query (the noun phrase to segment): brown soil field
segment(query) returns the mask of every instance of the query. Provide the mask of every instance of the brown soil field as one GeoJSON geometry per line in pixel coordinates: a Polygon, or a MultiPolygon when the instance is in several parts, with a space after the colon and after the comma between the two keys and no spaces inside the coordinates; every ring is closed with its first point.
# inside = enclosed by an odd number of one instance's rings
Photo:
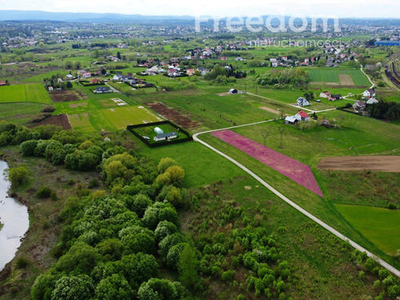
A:
{"type": "Polygon", "coordinates": [[[51,91],[50,90],[49,95],[53,102],[66,102],[77,101],[81,100],[86,96],[75,90],[57,90],[55,91],[51,91]]]}
{"type": "Polygon", "coordinates": [[[346,74],[340,74],[338,75],[339,79],[341,85],[345,85],[354,86],[354,82],[351,76],[352,75],[346,74]]]}
{"type": "Polygon", "coordinates": [[[34,128],[33,127],[44,125],[54,125],[62,127],[65,130],[72,129],[72,128],[68,119],[68,116],[65,114],[60,114],[58,115],[54,115],[47,118],[41,121],[42,122],[35,123],[28,127],[34,128]]]}
{"type": "Polygon", "coordinates": [[[318,169],[336,170],[347,171],[361,171],[368,170],[378,172],[400,172],[400,156],[349,156],[347,157],[333,157],[325,158],[320,161],[318,165],[318,169]]]}
{"type": "Polygon", "coordinates": [[[183,115],[172,108],[166,106],[162,103],[161,102],[153,103],[155,102],[150,102],[145,104],[157,113],[166,118],[170,120],[180,126],[186,129],[192,129],[198,127],[200,124],[197,122],[193,121],[187,116],[183,115]]]}

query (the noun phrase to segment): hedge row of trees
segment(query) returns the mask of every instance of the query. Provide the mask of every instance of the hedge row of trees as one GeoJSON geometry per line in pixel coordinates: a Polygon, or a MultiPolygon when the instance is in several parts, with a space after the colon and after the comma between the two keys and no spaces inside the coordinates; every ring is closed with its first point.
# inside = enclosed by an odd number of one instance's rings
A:
{"type": "Polygon", "coordinates": [[[393,121],[396,121],[400,120],[400,103],[381,101],[377,103],[372,105],[367,105],[367,110],[370,116],[374,118],[393,121]]]}
{"type": "Polygon", "coordinates": [[[263,74],[256,77],[256,81],[258,85],[264,86],[268,85],[273,86],[281,86],[290,85],[296,87],[306,87],[311,79],[309,73],[304,70],[300,68],[292,68],[294,69],[273,70],[263,74]]]}

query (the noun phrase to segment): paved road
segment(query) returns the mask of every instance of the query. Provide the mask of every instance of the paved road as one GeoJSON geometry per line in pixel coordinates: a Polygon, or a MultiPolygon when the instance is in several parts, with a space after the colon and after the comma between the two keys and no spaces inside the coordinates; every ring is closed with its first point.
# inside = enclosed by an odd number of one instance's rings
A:
{"type": "Polygon", "coordinates": [[[213,130],[197,133],[193,135],[193,140],[202,144],[208,148],[222,156],[230,161],[254,178],[261,184],[281,199],[301,213],[315,222],[342,240],[349,243],[353,247],[359,251],[364,252],[382,266],[395,275],[400,278],[400,271],[395,268],[383,260],[361,246],[348,238],[332,227],[327,224],[304,209],[282,194],[270,185],[249,169],[232,158],[198,138],[199,135],[211,132],[227,129],[237,128],[246,126],[250,126],[262,123],[270,122],[274,120],[271,120],[264,121],[258,122],[221,129],[213,130]]]}

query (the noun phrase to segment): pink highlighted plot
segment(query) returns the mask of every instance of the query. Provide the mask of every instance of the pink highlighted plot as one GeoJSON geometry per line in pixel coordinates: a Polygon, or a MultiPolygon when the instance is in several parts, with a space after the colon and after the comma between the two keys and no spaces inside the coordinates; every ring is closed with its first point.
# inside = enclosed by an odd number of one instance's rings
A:
{"type": "Polygon", "coordinates": [[[299,184],[322,197],[324,197],[309,166],[262,145],[248,138],[229,130],[223,130],[221,131],[213,132],[212,135],[229,144],[254,158],[280,173],[299,184]]]}

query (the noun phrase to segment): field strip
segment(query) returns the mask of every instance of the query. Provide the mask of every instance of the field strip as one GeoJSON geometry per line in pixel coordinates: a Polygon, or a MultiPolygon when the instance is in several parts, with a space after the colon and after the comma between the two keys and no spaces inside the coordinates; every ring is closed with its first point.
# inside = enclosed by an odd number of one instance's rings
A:
{"type": "Polygon", "coordinates": [[[351,171],[362,171],[367,170],[377,172],[400,172],[400,156],[347,156],[343,157],[329,157],[321,159],[318,165],[318,169],[334,170],[351,171]]]}
{"type": "MultiPolygon", "coordinates": [[[[209,132],[201,132],[193,135],[193,140],[202,144],[208,148],[222,156],[230,161],[254,178],[261,184],[281,199],[298,211],[327,230],[342,240],[349,243],[353,247],[358,250],[367,254],[367,256],[371,258],[383,267],[395,275],[400,278],[400,271],[395,268],[388,263],[353,241],[348,238],[332,227],[327,224],[304,209],[279,192],[253,172],[232,158],[198,138],[199,135],[209,132]]],[[[248,124],[236,126],[234,127],[238,127],[251,126],[257,123],[251,123],[253,124],[248,124]]],[[[259,123],[263,123],[272,121],[274,120],[268,120],[270,121],[256,122],[259,123]]],[[[212,131],[218,131],[217,129],[212,131]]]]}

